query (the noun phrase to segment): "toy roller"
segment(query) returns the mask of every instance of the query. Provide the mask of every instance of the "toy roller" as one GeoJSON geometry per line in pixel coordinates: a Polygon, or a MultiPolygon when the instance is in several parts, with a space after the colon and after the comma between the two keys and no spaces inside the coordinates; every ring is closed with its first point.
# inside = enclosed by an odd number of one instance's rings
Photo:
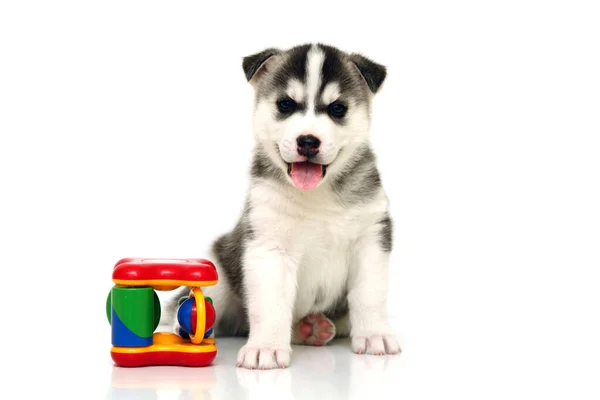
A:
{"type": "Polygon", "coordinates": [[[216,316],[211,298],[204,297],[201,287],[216,285],[218,278],[216,269],[210,261],[202,259],[178,259],[172,260],[127,258],[121,260],[115,265],[112,278],[115,284],[108,296],[106,306],[107,317],[111,325],[112,339],[111,357],[116,364],[123,367],[133,367],[157,365],[201,366],[210,365],[216,356],[216,346],[214,340],[210,337],[216,316]],[[156,292],[176,289],[182,286],[190,287],[189,296],[180,299],[177,315],[180,335],[168,332],[155,332],[159,324],[161,313],[160,302],[156,292]]]}

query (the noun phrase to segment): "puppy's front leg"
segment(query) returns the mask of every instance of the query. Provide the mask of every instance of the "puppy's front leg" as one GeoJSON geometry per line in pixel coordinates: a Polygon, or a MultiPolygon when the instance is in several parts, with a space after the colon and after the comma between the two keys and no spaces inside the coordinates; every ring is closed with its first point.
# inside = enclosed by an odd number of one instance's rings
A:
{"type": "Polygon", "coordinates": [[[352,267],[349,281],[348,294],[349,313],[351,328],[352,348],[354,352],[361,354],[365,353],[378,355],[389,354],[396,354],[400,352],[400,348],[390,328],[387,315],[388,274],[391,243],[382,243],[379,228],[376,224],[371,233],[363,237],[356,248],[355,261],[352,267]]]}
{"type": "Polygon", "coordinates": [[[245,296],[250,327],[248,343],[239,350],[237,363],[239,367],[264,369],[283,368],[289,366],[291,351],[291,332],[293,308],[296,293],[297,265],[281,248],[274,244],[257,243],[249,243],[244,256],[244,280],[245,296]]]}

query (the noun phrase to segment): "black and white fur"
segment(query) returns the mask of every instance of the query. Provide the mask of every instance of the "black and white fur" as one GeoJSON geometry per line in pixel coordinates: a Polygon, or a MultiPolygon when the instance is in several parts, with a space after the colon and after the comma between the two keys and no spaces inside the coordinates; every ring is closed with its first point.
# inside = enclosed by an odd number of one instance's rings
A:
{"type": "Polygon", "coordinates": [[[243,71],[256,93],[253,127],[256,140],[250,183],[243,213],[234,229],[216,240],[209,258],[216,264],[220,278],[219,285],[203,289],[214,301],[217,316],[215,336],[248,335],[248,342],[238,353],[238,367],[267,369],[287,367],[290,363],[291,343],[300,343],[295,331],[297,322],[310,313],[323,313],[334,322],[337,336],[351,336],[353,352],[372,354],[396,354],[401,350],[389,326],[386,311],[390,252],[392,248],[392,222],[388,210],[388,199],[383,188],[369,141],[372,97],[380,88],[386,76],[386,68],[358,54],[349,54],[330,46],[315,44],[295,47],[287,50],[268,49],[243,59],[243,71]],[[289,173],[290,164],[307,160],[324,166],[324,175],[317,187],[311,190],[301,190],[294,185],[289,173]],[[312,135],[320,140],[319,153],[308,157],[299,152],[297,138],[301,135],[312,135]],[[292,112],[281,113],[279,102],[283,99],[291,99],[295,105],[292,112]],[[332,115],[332,103],[341,103],[346,113],[332,115]]]}

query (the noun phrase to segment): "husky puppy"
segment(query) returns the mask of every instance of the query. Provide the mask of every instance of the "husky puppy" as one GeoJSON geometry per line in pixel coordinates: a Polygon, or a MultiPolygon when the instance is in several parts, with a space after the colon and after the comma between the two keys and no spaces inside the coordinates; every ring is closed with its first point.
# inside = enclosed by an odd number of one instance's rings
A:
{"type": "Polygon", "coordinates": [[[203,289],[214,301],[217,318],[214,331],[216,336],[247,336],[248,340],[238,353],[237,365],[241,367],[267,369],[287,367],[290,363],[291,344],[324,345],[335,337],[350,336],[353,352],[379,355],[399,353],[400,349],[388,323],[387,312],[388,271],[392,239],[392,222],[388,209],[388,199],[384,191],[369,140],[372,98],[379,90],[386,77],[385,67],[359,54],[350,54],[324,44],[307,44],[284,50],[271,48],[244,58],[242,65],[246,78],[255,90],[253,127],[256,143],[250,174],[250,183],[243,213],[232,231],[218,238],[212,246],[210,258],[218,268],[220,284],[203,289]]]}

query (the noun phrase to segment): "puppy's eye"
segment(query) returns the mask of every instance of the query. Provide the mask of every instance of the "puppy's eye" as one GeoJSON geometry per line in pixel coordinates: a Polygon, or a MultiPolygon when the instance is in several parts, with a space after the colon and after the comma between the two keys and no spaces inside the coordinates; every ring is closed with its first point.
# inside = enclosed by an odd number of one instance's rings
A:
{"type": "Polygon", "coordinates": [[[279,112],[284,113],[282,114],[287,114],[291,113],[296,110],[297,106],[296,102],[289,98],[278,100],[277,105],[279,112]]]}
{"type": "Polygon", "coordinates": [[[345,115],[347,111],[347,107],[343,103],[337,102],[333,102],[335,103],[331,103],[328,107],[328,111],[329,115],[335,118],[343,118],[345,115]]]}

